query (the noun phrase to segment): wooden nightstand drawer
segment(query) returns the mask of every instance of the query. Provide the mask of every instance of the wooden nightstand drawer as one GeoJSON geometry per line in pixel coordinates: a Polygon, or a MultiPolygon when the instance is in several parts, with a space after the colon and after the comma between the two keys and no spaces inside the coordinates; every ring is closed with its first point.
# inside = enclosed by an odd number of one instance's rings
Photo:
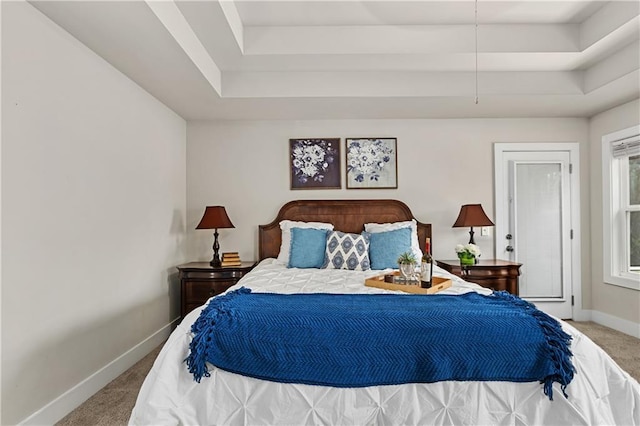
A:
{"type": "Polygon", "coordinates": [[[211,297],[222,293],[237,282],[237,280],[225,281],[195,281],[187,280],[185,283],[186,296],[188,301],[205,301],[211,297]]]}
{"type": "Polygon", "coordinates": [[[231,280],[235,279],[236,281],[242,277],[246,273],[238,270],[229,270],[207,271],[198,271],[190,270],[184,272],[185,279],[204,280],[231,280]]]}
{"type": "Polygon", "coordinates": [[[493,259],[484,259],[473,265],[461,267],[459,260],[437,260],[437,265],[447,271],[462,278],[467,281],[476,283],[484,287],[499,291],[507,291],[518,296],[518,280],[521,264],[508,261],[493,259]]]}
{"type": "Polygon", "coordinates": [[[501,269],[497,268],[493,269],[484,269],[480,268],[468,267],[465,272],[466,276],[471,276],[478,279],[491,279],[502,276],[506,277],[510,275],[510,271],[507,269],[501,269]]]}
{"type": "Polygon", "coordinates": [[[181,313],[182,319],[188,313],[197,307],[205,303],[209,298],[219,295],[235,284],[247,273],[255,266],[256,262],[243,262],[241,266],[235,267],[224,267],[214,268],[207,262],[193,262],[176,267],[179,271],[181,290],[181,313]]]}

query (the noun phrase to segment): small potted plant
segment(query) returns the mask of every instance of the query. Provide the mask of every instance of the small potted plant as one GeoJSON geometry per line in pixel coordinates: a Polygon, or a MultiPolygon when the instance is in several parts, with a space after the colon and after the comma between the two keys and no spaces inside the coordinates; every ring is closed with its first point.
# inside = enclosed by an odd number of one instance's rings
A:
{"type": "Polygon", "coordinates": [[[399,269],[402,275],[405,280],[410,280],[413,276],[418,262],[415,256],[412,252],[403,252],[399,257],[397,261],[399,265],[399,269]]]}
{"type": "Polygon", "coordinates": [[[459,244],[454,248],[460,260],[461,265],[472,265],[476,263],[476,258],[480,256],[481,252],[479,246],[470,243],[465,245],[459,244]]]}

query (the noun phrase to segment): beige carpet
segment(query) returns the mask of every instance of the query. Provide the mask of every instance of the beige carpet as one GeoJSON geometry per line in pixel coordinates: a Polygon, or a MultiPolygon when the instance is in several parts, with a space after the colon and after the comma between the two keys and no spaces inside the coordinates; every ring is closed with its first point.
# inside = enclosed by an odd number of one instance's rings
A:
{"type": "MultiPolygon", "coordinates": [[[[105,426],[126,425],[136,400],[139,389],[144,379],[158,354],[160,347],[158,347],[135,365],[113,381],[60,421],[57,425],[70,426],[83,426],[96,425],[105,426]]],[[[568,321],[575,327],[585,334],[606,351],[623,369],[631,374],[636,380],[640,381],[640,340],[625,334],[591,322],[578,322],[568,321]]]]}
{"type": "Polygon", "coordinates": [[[592,322],[584,322],[566,321],[586,335],[593,341],[607,352],[616,362],[619,366],[640,382],[640,340],[631,336],[592,322]]]}
{"type": "Polygon", "coordinates": [[[133,408],[140,388],[162,346],[159,346],[137,363],[98,392],[60,421],[56,425],[77,426],[102,426],[127,425],[131,412],[133,408]]]}

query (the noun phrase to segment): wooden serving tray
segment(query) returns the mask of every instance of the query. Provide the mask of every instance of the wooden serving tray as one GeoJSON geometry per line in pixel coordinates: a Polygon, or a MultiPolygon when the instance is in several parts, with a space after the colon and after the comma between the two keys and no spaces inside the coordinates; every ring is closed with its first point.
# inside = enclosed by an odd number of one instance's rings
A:
{"type": "Polygon", "coordinates": [[[386,274],[375,276],[365,280],[365,286],[390,290],[394,290],[417,294],[434,294],[452,286],[452,282],[450,279],[432,276],[432,286],[429,288],[422,288],[419,282],[413,283],[399,283],[387,282],[392,281],[393,277],[399,276],[399,272],[397,271],[391,274],[386,274]]]}

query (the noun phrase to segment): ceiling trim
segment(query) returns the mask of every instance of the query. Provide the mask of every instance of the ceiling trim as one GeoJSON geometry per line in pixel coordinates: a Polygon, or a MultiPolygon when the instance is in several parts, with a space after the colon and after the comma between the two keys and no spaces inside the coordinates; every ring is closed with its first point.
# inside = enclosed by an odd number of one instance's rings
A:
{"type": "Polygon", "coordinates": [[[241,53],[244,54],[244,26],[242,22],[241,18],[239,14],[234,0],[218,0],[221,9],[229,25],[233,35],[239,48],[241,53]]]}
{"type": "MultiPolygon", "coordinates": [[[[361,26],[323,26],[305,27],[295,26],[261,27],[244,27],[245,55],[288,55],[305,54],[309,55],[344,54],[417,54],[475,52],[475,25],[464,25],[361,26]]],[[[488,25],[478,26],[478,48],[480,52],[579,52],[579,26],[575,24],[552,24],[488,25]]]]}
{"type": "Polygon", "coordinates": [[[309,0],[151,0],[105,1],[31,0],[32,4],[119,70],[186,119],[305,118],[396,118],[520,116],[589,116],[640,96],[640,3],[633,1],[574,0],[544,3],[537,0],[482,1],[478,38],[477,74],[480,105],[474,103],[475,26],[471,23],[471,1],[447,0],[417,0],[414,8],[393,0],[309,0]]]}
{"type": "Polygon", "coordinates": [[[161,1],[145,0],[147,5],[194,64],[217,93],[219,96],[222,92],[221,71],[209,54],[173,0],[165,1],[161,1]]]}

